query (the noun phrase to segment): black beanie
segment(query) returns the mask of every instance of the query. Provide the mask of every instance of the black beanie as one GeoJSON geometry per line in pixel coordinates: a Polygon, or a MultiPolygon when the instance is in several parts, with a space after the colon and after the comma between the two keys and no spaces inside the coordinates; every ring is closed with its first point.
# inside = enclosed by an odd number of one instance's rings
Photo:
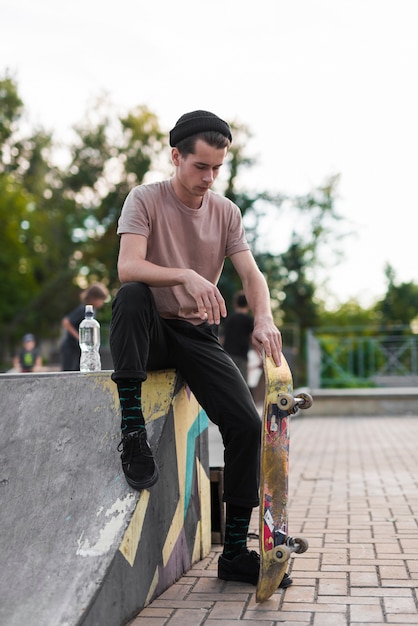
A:
{"type": "Polygon", "coordinates": [[[210,112],[202,110],[197,110],[183,115],[179,118],[174,127],[170,132],[170,146],[174,147],[182,140],[195,134],[206,131],[216,131],[222,134],[232,142],[231,130],[227,122],[210,112]]]}

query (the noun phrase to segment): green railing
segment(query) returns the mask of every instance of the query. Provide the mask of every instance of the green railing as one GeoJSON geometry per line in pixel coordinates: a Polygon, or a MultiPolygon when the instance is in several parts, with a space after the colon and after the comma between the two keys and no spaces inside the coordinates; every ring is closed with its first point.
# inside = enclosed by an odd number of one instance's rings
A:
{"type": "Polygon", "coordinates": [[[340,387],[375,386],[382,378],[409,377],[418,376],[418,335],[409,333],[405,335],[405,329],[396,329],[396,334],[373,334],[373,329],[358,329],[357,333],[347,333],[346,329],[328,331],[319,329],[308,333],[308,384],[313,387],[340,387]]]}

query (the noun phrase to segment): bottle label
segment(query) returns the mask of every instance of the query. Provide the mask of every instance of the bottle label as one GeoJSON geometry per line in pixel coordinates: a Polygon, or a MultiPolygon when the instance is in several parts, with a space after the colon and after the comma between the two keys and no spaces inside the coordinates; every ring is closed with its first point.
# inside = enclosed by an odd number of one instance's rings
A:
{"type": "Polygon", "coordinates": [[[90,345],[94,345],[94,329],[89,327],[86,327],[81,329],[81,338],[83,343],[90,345]]]}

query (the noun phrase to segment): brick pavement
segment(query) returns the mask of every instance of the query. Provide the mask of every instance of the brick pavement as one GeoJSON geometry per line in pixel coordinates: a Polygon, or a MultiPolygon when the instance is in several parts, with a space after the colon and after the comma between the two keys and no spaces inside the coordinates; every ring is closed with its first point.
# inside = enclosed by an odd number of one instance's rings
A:
{"type": "MultiPolygon", "coordinates": [[[[303,534],[309,541],[309,551],[291,559],[289,569],[295,584],[285,591],[279,589],[269,601],[259,605],[255,601],[255,588],[250,585],[220,581],[216,578],[217,560],[222,546],[213,546],[209,556],[197,564],[181,579],[147,607],[131,622],[129,626],[233,626],[239,621],[265,626],[372,626],[418,624],[418,453],[418,415],[402,417],[349,417],[327,418],[293,417],[291,428],[289,530],[292,535],[303,534]]],[[[257,509],[251,520],[251,532],[258,532],[257,509]]],[[[257,548],[257,540],[250,540],[250,547],[257,548]]]]}

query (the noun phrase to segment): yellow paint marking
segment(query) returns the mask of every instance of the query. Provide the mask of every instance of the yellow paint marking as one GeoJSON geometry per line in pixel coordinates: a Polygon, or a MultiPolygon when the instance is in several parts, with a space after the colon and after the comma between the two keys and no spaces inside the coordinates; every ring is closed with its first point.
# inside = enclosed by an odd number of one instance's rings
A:
{"type": "Polygon", "coordinates": [[[201,560],[201,524],[200,520],[197,524],[196,528],[195,539],[193,548],[192,557],[191,563],[193,564],[201,560]]]}
{"type": "Polygon", "coordinates": [[[120,551],[131,566],[133,567],[142,531],[143,523],[150,496],[150,492],[147,490],[143,490],[142,492],[128,527],[123,538],[119,548],[120,551]]]}
{"type": "Polygon", "coordinates": [[[157,566],[147,595],[143,606],[147,606],[150,602],[152,597],[153,597],[154,593],[159,581],[159,570],[158,566],[157,566]]]}
{"type": "MultiPolygon", "coordinates": [[[[201,559],[208,555],[211,549],[211,509],[210,480],[198,458],[197,461],[199,486],[199,499],[201,506],[201,511],[200,532],[196,534],[196,541],[199,536],[200,542],[200,556],[197,560],[201,559]]],[[[193,563],[196,562],[193,558],[193,563]]]]}
{"type": "Polygon", "coordinates": [[[198,405],[196,401],[191,402],[184,386],[175,397],[173,403],[175,437],[177,460],[179,492],[179,497],[176,509],[171,522],[164,545],[162,553],[164,566],[166,566],[171,555],[174,547],[184,526],[184,511],[186,472],[187,440],[187,434],[196,417],[198,410],[198,405]]]}
{"type": "Polygon", "coordinates": [[[162,549],[163,566],[166,566],[171,555],[174,547],[177,541],[181,531],[184,525],[183,513],[184,507],[184,492],[183,495],[181,493],[177,505],[175,512],[162,549]]]}
{"type": "Polygon", "coordinates": [[[147,417],[147,422],[155,420],[163,416],[167,415],[173,398],[176,379],[176,375],[175,370],[162,370],[155,372],[149,373],[147,379],[142,386],[142,402],[143,412],[147,417]]]}

